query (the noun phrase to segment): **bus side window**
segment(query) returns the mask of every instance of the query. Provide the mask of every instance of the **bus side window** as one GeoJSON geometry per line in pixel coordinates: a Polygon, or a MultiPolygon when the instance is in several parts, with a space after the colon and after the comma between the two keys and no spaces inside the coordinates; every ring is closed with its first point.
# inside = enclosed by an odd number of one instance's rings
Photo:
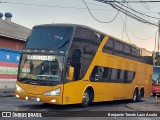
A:
{"type": "Polygon", "coordinates": [[[128,77],[128,71],[126,69],[124,72],[124,83],[127,83],[128,77]]]}
{"type": "Polygon", "coordinates": [[[137,60],[138,62],[140,55],[140,50],[137,48],[133,46],[131,47],[132,53],[133,58],[132,56],[133,61],[134,60],[137,60]]]}
{"type": "Polygon", "coordinates": [[[115,83],[113,82],[115,82],[117,78],[117,74],[118,70],[116,69],[112,69],[111,78],[111,82],[115,83]]]}
{"type": "Polygon", "coordinates": [[[124,77],[124,83],[131,83],[135,77],[135,72],[131,71],[129,71],[125,70],[124,77]]]}
{"type": "Polygon", "coordinates": [[[109,38],[106,43],[103,49],[103,52],[110,54],[113,54],[114,50],[113,47],[114,49],[114,40],[110,38],[109,38]]]}
{"type": "Polygon", "coordinates": [[[125,57],[124,56],[123,43],[118,41],[115,41],[114,50],[115,48],[115,53],[114,54],[121,57],[125,57]]]}
{"type": "Polygon", "coordinates": [[[81,61],[80,63],[81,59],[80,61],[81,57],[81,51],[78,49],[74,49],[72,54],[72,58],[71,63],[70,63],[73,68],[74,66],[74,79],[77,80],[80,78],[81,68],[81,61]]]}
{"type": "Polygon", "coordinates": [[[109,82],[110,80],[111,74],[112,72],[112,68],[109,68],[105,67],[104,70],[102,77],[103,78],[105,82],[109,82]]]}
{"type": "Polygon", "coordinates": [[[131,49],[129,45],[125,44],[124,45],[124,54],[126,58],[130,59],[131,57],[131,49]]]}
{"type": "Polygon", "coordinates": [[[128,71],[128,81],[126,82],[131,83],[133,81],[135,74],[134,72],[130,71],[128,71]]]}
{"type": "Polygon", "coordinates": [[[90,77],[91,81],[95,81],[99,79],[97,78],[98,76],[98,66],[95,66],[92,72],[90,77]]]}

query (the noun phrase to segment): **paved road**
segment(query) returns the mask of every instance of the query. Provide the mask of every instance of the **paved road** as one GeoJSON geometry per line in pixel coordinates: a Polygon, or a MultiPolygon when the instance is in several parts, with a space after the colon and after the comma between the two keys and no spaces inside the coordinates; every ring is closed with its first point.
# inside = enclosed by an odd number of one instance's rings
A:
{"type": "MultiPolygon", "coordinates": [[[[95,114],[87,111],[109,111],[107,112],[114,111],[136,111],[136,110],[132,108],[126,107],[126,105],[131,103],[132,102],[128,100],[122,101],[106,102],[98,103],[94,103],[89,106],[90,107],[84,108],[80,108],[79,105],[64,105],[66,106],[51,105],[37,102],[22,100],[20,100],[14,97],[1,97],[0,100],[0,111],[34,111],[39,112],[46,111],[50,113],[54,113],[55,115],[59,114],[59,111],[65,111],[66,113],[69,111],[85,111],[89,113],[90,114],[95,114]]],[[[159,118],[157,117],[124,117],[126,118],[120,117],[106,117],[108,118],[102,117],[76,117],[76,120],[87,119],[87,120],[91,120],[96,119],[94,120],[99,120],[103,119],[103,120],[107,119],[116,120],[118,119],[122,120],[126,119],[133,120],[159,120],[159,118]]],[[[145,102],[152,102],[154,101],[154,97],[152,97],[144,99],[142,103],[145,102]]],[[[67,119],[75,119],[75,117],[57,117],[56,120],[67,119]]],[[[40,118],[43,119],[47,119],[45,118],[40,118]]],[[[51,118],[46,118],[49,119],[53,119],[51,118]]],[[[23,118],[19,118],[17,119],[21,119],[23,118]]],[[[134,103],[131,104],[134,105],[134,103]]]]}

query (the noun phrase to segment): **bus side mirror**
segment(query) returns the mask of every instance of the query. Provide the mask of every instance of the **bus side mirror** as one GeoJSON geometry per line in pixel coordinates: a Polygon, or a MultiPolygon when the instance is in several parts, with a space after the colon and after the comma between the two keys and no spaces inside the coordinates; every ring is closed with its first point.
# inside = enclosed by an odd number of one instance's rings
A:
{"type": "Polygon", "coordinates": [[[68,72],[68,76],[66,76],[67,81],[68,80],[72,80],[73,79],[74,71],[74,67],[69,66],[68,72]]]}

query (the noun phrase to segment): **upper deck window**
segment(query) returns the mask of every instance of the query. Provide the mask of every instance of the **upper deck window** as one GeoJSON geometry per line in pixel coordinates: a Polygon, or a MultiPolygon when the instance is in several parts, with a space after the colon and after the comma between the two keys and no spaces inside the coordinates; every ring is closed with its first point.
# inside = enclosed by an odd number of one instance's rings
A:
{"type": "Polygon", "coordinates": [[[49,49],[47,50],[53,49],[51,50],[61,49],[65,50],[71,38],[73,31],[73,27],[57,26],[46,26],[42,27],[37,27],[33,28],[32,32],[28,39],[25,47],[27,48],[25,49],[49,49]]]}

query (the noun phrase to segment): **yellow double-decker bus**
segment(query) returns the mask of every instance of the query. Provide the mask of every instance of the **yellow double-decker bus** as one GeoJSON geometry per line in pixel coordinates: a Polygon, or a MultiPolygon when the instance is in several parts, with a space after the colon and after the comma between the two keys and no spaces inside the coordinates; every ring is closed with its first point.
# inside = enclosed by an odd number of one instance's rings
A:
{"type": "Polygon", "coordinates": [[[93,102],[108,101],[128,99],[132,99],[133,102],[140,101],[141,98],[150,96],[151,92],[152,76],[153,65],[152,53],[138,47],[117,39],[113,37],[95,30],[91,28],[81,25],[71,24],[51,24],[47,25],[40,25],[33,27],[32,31],[27,40],[22,53],[20,61],[17,80],[16,85],[16,97],[21,99],[30,100],[47,103],[64,105],[67,104],[80,104],[84,107],[88,106],[89,103],[93,102]]]}

